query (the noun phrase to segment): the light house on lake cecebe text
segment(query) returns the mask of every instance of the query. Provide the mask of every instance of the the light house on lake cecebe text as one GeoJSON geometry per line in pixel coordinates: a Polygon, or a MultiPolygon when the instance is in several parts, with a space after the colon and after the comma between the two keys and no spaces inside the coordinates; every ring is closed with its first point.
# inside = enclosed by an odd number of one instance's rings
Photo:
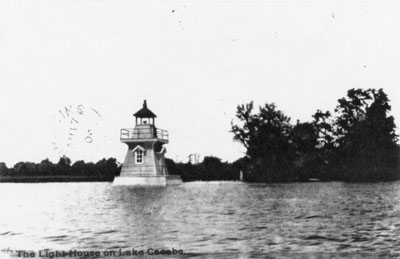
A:
{"type": "Polygon", "coordinates": [[[134,114],[135,120],[135,127],[122,129],[120,133],[120,141],[128,145],[128,149],[125,157],[120,176],[115,178],[113,184],[116,185],[151,186],[164,186],[181,182],[180,177],[178,176],[169,175],[165,163],[165,158],[166,148],[163,146],[169,142],[169,136],[168,131],[156,128],[155,121],[156,115],[148,108],[145,100],[141,109],[134,114]]]}

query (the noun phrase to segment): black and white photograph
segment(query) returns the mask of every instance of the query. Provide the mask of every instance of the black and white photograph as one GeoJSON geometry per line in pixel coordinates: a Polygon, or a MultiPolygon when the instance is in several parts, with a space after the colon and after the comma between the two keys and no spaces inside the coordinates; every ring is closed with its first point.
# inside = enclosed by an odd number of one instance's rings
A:
{"type": "Polygon", "coordinates": [[[400,74],[400,1],[354,0],[0,0],[0,258],[37,259],[103,258],[118,259],[141,258],[187,258],[350,259],[400,258],[400,74]]]}

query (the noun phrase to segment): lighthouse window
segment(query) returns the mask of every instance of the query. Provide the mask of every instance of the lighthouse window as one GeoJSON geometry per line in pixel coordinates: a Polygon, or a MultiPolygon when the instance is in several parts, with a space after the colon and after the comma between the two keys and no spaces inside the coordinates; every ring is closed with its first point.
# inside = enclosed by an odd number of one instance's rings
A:
{"type": "Polygon", "coordinates": [[[139,149],[139,151],[138,149],[135,153],[136,157],[136,163],[138,164],[142,164],[143,162],[143,153],[144,153],[143,151],[139,149]]]}

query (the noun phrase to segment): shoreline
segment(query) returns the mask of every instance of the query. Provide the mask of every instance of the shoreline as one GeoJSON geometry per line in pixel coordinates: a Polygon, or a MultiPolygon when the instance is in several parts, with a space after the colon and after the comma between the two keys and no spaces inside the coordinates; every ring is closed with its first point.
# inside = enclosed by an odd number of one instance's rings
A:
{"type": "MultiPolygon", "coordinates": [[[[103,177],[95,176],[82,176],[60,175],[55,175],[51,176],[0,176],[0,183],[34,183],[67,182],[113,182],[115,176],[101,176],[103,177]]],[[[303,181],[293,181],[261,182],[251,181],[229,180],[187,180],[182,182],[236,182],[262,184],[280,184],[303,183],[311,183],[332,182],[355,183],[363,183],[368,184],[386,182],[394,182],[399,180],[377,181],[341,181],[336,179],[334,180],[321,180],[317,181],[313,180],[303,181]]]]}
{"type": "Polygon", "coordinates": [[[61,175],[56,175],[52,176],[0,176],[0,183],[34,183],[57,182],[112,182],[114,178],[114,176],[110,177],[110,176],[99,177],[89,176],[81,176],[61,175]]]}

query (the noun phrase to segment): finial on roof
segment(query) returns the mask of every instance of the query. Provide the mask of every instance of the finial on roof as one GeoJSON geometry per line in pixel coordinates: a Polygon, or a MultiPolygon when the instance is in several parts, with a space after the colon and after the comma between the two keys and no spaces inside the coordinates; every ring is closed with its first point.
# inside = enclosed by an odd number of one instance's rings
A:
{"type": "Polygon", "coordinates": [[[133,115],[136,117],[141,118],[153,118],[157,117],[153,112],[148,109],[146,100],[144,100],[142,109],[141,109],[133,115]]]}

